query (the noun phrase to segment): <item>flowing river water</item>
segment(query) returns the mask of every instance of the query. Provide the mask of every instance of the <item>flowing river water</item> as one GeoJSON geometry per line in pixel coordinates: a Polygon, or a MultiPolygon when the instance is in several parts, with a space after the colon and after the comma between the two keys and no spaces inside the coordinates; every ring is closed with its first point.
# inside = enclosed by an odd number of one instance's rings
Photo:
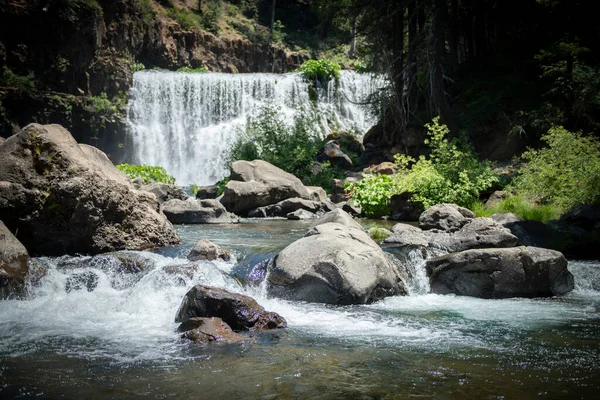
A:
{"type": "Polygon", "coordinates": [[[576,290],[567,296],[547,299],[486,300],[466,297],[425,294],[389,298],[370,305],[340,307],[283,301],[265,296],[261,283],[269,257],[306,232],[306,223],[283,220],[247,221],[238,225],[178,226],[184,245],[155,252],[128,252],[138,260],[139,269],[125,271],[107,257],[79,257],[41,258],[35,261],[47,271],[26,300],[0,301],[0,398],[87,399],[171,398],[222,399],[384,399],[429,398],[458,399],[596,398],[600,384],[600,263],[571,261],[569,267],[576,279],[576,290]],[[180,339],[174,317],[185,292],[199,282],[253,295],[268,311],[276,311],[287,319],[288,329],[256,335],[244,344],[199,346],[180,339]],[[197,240],[205,238],[234,250],[236,262],[200,262],[186,267],[185,254],[197,240]]]}

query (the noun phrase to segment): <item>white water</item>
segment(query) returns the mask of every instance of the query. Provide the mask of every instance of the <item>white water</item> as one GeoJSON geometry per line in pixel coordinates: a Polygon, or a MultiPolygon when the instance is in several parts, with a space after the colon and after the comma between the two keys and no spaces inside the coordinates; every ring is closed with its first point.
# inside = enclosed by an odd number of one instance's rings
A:
{"type": "MultiPolygon", "coordinates": [[[[297,111],[312,109],[307,82],[299,73],[281,74],[245,74],[189,73],[142,71],[134,74],[134,81],[128,108],[128,121],[133,141],[134,163],[163,166],[182,185],[195,184],[206,185],[215,183],[226,175],[225,163],[228,151],[249,116],[261,106],[270,105],[279,106],[287,122],[291,124],[297,111]]],[[[333,83],[318,90],[316,109],[324,134],[332,129],[354,130],[362,134],[377,122],[360,104],[372,93],[384,84],[382,80],[373,75],[342,71],[337,90],[333,83]]]]}

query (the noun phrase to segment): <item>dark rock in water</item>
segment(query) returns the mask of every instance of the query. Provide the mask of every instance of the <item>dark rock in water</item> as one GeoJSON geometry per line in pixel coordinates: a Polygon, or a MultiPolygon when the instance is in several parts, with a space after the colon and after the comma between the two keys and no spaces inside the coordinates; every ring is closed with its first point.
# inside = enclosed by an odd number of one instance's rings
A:
{"type": "Polygon", "coordinates": [[[233,331],[230,326],[225,323],[221,318],[214,317],[210,318],[191,318],[183,322],[178,328],[178,332],[185,332],[182,337],[193,341],[198,344],[203,344],[211,342],[238,343],[244,341],[244,337],[241,335],[233,331]]]}
{"type": "Polygon", "coordinates": [[[189,197],[182,188],[178,186],[160,182],[153,182],[146,184],[138,185],[138,190],[149,192],[155,195],[159,205],[173,199],[185,200],[189,197]]]}
{"type": "Polygon", "coordinates": [[[342,169],[349,169],[353,167],[353,163],[349,156],[343,152],[340,146],[340,143],[334,140],[331,140],[326,142],[321,152],[317,157],[317,161],[329,161],[332,166],[338,167],[342,169]]]}
{"type": "Polygon", "coordinates": [[[221,247],[216,245],[208,240],[203,239],[198,241],[194,247],[187,256],[187,259],[191,261],[206,260],[212,261],[219,259],[226,261],[231,260],[231,255],[230,251],[221,247]]]}
{"type": "Polygon", "coordinates": [[[517,238],[512,234],[510,230],[504,227],[490,218],[475,218],[467,220],[465,224],[458,230],[454,232],[440,232],[436,230],[426,231],[421,230],[415,227],[399,226],[394,227],[393,235],[384,240],[383,245],[393,247],[420,247],[440,250],[444,252],[451,253],[470,249],[493,248],[503,248],[517,246],[517,238]]]}
{"type": "Polygon", "coordinates": [[[294,242],[279,253],[267,278],[269,293],[275,296],[300,301],[318,302],[332,304],[366,304],[393,295],[404,294],[403,286],[394,268],[383,251],[379,247],[360,227],[343,225],[339,223],[326,222],[318,224],[311,228],[305,237],[294,242]]]}
{"type": "Polygon", "coordinates": [[[404,193],[393,195],[390,200],[390,216],[392,220],[407,221],[417,221],[422,213],[423,212],[423,208],[422,204],[411,200],[413,194],[409,192],[404,192],[404,193]]]}
{"type": "Polygon", "coordinates": [[[216,199],[218,196],[218,186],[216,185],[210,185],[208,186],[199,186],[196,194],[196,198],[199,199],[216,199]]]}
{"type": "Polygon", "coordinates": [[[516,247],[505,249],[480,249],[445,255],[434,259],[427,260],[426,265],[431,281],[431,289],[433,293],[444,294],[453,294],[485,298],[534,297],[545,297],[565,294],[573,290],[574,284],[573,275],[567,270],[567,261],[561,253],[553,250],[530,247],[516,247]]]}
{"type": "Polygon", "coordinates": [[[536,221],[526,220],[528,221],[517,221],[504,224],[518,239],[518,245],[523,246],[527,246],[547,248],[553,248],[559,244],[563,236],[556,228],[551,225],[536,221]]]}
{"type": "Polygon", "coordinates": [[[78,144],[67,130],[58,125],[46,125],[30,124],[0,145],[0,217],[11,230],[18,230],[20,239],[29,252],[44,255],[56,255],[68,253],[89,253],[94,254],[122,249],[140,250],[157,246],[165,246],[178,243],[179,239],[172,226],[163,214],[158,213],[155,196],[134,189],[127,176],[115,168],[103,152],[93,147],[78,144]]]}
{"type": "Polygon", "coordinates": [[[291,220],[304,220],[313,219],[317,218],[317,215],[309,211],[303,209],[299,209],[299,210],[294,211],[287,214],[286,217],[291,220]]]}
{"type": "Polygon", "coordinates": [[[300,198],[309,200],[311,196],[306,188],[298,178],[262,160],[253,161],[237,161],[232,164],[230,180],[226,186],[221,202],[228,210],[242,216],[246,216],[249,211],[256,208],[276,203],[289,198],[300,198]]]}
{"type": "Polygon", "coordinates": [[[422,213],[419,218],[419,227],[425,230],[434,229],[438,229],[446,231],[454,231],[461,228],[471,219],[475,217],[473,212],[465,208],[452,204],[439,204],[431,207],[422,213]]]}
{"type": "Polygon", "coordinates": [[[73,291],[86,290],[91,293],[98,285],[98,275],[91,271],[85,271],[85,272],[74,274],[68,277],[65,286],[65,290],[67,293],[73,291]]]}
{"type": "Polygon", "coordinates": [[[173,224],[226,224],[238,222],[237,218],[231,216],[224,206],[216,200],[210,199],[203,200],[189,199],[185,201],[176,199],[172,199],[160,206],[162,211],[173,224]]]}
{"type": "Polygon", "coordinates": [[[213,288],[202,285],[196,285],[186,294],[178,311],[175,322],[183,322],[191,318],[198,317],[219,317],[235,331],[252,330],[259,330],[265,327],[270,327],[267,329],[284,328],[288,325],[284,318],[275,313],[266,312],[253,298],[240,294],[227,291],[223,289],[213,288]]]}
{"type": "Polygon", "coordinates": [[[24,282],[29,271],[29,255],[26,249],[21,243],[4,224],[0,219],[0,299],[20,295],[24,286],[24,282]]]}
{"type": "Polygon", "coordinates": [[[586,230],[600,230],[600,208],[592,205],[577,204],[568,212],[560,217],[560,222],[586,230]]]}

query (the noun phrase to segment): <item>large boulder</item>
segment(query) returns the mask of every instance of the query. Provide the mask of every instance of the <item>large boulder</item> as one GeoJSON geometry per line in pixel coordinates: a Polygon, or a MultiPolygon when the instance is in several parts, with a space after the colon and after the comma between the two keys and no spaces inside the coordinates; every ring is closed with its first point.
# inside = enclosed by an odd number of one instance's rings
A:
{"type": "Polygon", "coordinates": [[[68,253],[97,253],[123,249],[143,249],[156,246],[164,246],[178,243],[179,239],[173,228],[164,215],[156,211],[158,207],[155,196],[148,193],[135,190],[126,175],[116,169],[102,151],[90,146],[78,144],[67,130],[58,125],[46,125],[30,124],[0,145],[0,217],[11,230],[18,230],[21,241],[30,253],[53,255],[68,253]]]}
{"type": "Polygon", "coordinates": [[[437,252],[452,253],[471,249],[494,248],[501,248],[512,247],[517,245],[518,238],[512,234],[510,230],[504,227],[499,223],[490,218],[476,218],[468,220],[458,231],[450,232],[435,230],[424,230],[408,225],[396,225],[392,235],[383,241],[383,245],[389,247],[419,247],[434,250],[437,252]]]}
{"type": "Polygon", "coordinates": [[[471,219],[475,217],[474,213],[467,209],[454,204],[444,204],[434,205],[423,212],[419,218],[419,225],[423,230],[436,229],[447,231],[454,231],[460,229],[471,219]]]}
{"type": "Polygon", "coordinates": [[[159,204],[162,204],[170,200],[174,199],[185,200],[189,197],[182,188],[176,185],[169,184],[160,182],[151,182],[147,184],[137,185],[138,190],[149,192],[154,194],[159,204]]]}
{"type": "Polygon", "coordinates": [[[574,286],[573,275],[567,270],[567,261],[561,253],[553,250],[530,247],[517,247],[505,249],[482,249],[472,250],[451,254],[428,260],[426,266],[431,283],[431,292],[441,294],[453,294],[485,298],[534,297],[545,297],[565,294],[571,291],[574,286]]]}
{"type": "Polygon", "coordinates": [[[192,198],[186,200],[173,199],[168,201],[161,206],[161,210],[172,224],[226,224],[238,222],[236,217],[232,216],[219,201],[212,199],[199,200],[192,198]]]}
{"type": "Polygon", "coordinates": [[[325,144],[321,152],[317,157],[317,161],[329,161],[331,165],[345,170],[352,168],[353,163],[349,156],[343,152],[340,146],[340,143],[334,140],[328,140],[325,144]]]}
{"type": "Polygon", "coordinates": [[[246,216],[249,211],[256,208],[277,203],[285,199],[297,197],[310,200],[311,196],[309,192],[298,178],[265,161],[256,160],[254,161],[237,161],[232,164],[230,180],[226,186],[221,202],[228,210],[242,216],[246,216]]]}
{"type": "Polygon", "coordinates": [[[339,208],[334,210],[323,215],[319,218],[312,224],[310,228],[313,228],[319,225],[330,223],[337,223],[345,226],[350,228],[354,228],[358,230],[363,230],[362,226],[349,214],[343,210],[339,208]]]}
{"type": "Polygon", "coordinates": [[[393,266],[385,254],[373,240],[362,229],[333,222],[319,224],[309,230],[306,236],[294,242],[279,253],[267,277],[268,293],[275,296],[291,300],[337,304],[366,304],[393,295],[404,294],[404,288],[393,266]]]}
{"type": "Polygon", "coordinates": [[[221,289],[208,287],[203,285],[196,285],[187,292],[178,310],[175,322],[183,322],[191,318],[200,317],[219,317],[235,331],[254,330],[262,330],[284,328],[287,326],[285,319],[276,313],[272,312],[268,312],[251,297],[221,289]]]}
{"type": "Polygon", "coordinates": [[[423,212],[423,205],[420,203],[412,200],[413,193],[407,192],[403,192],[403,193],[392,195],[390,199],[390,217],[392,220],[405,221],[417,221],[423,212]]]}
{"type": "Polygon", "coordinates": [[[28,272],[28,267],[29,255],[26,249],[5,225],[0,219],[0,299],[8,297],[14,294],[18,294],[22,289],[28,272]]]}

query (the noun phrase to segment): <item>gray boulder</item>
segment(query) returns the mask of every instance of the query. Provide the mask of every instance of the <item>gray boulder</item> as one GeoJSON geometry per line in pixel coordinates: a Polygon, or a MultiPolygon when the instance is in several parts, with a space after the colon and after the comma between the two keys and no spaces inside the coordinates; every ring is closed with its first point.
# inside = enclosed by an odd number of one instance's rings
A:
{"type": "Polygon", "coordinates": [[[246,216],[249,211],[256,208],[277,203],[285,199],[297,197],[310,200],[311,196],[307,189],[298,178],[262,160],[253,161],[237,161],[232,164],[230,180],[227,184],[221,202],[228,210],[242,216],[246,216]]]}
{"type": "Polygon", "coordinates": [[[279,253],[267,277],[268,293],[277,297],[299,301],[317,302],[332,304],[366,304],[393,295],[404,294],[404,288],[393,266],[378,245],[361,229],[336,223],[321,223],[310,229],[306,236],[294,242],[279,253]]]}
{"type": "Polygon", "coordinates": [[[429,208],[422,213],[419,218],[419,225],[423,230],[436,229],[447,231],[454,231],[461,228],[471,219],[475,217],[474,213],[467,209],[454,204],[439,204],[429,208]]]}
{"type": "Polygon", "coordinates": [[[318,186],[305,186],[309,194],[311,200],[319,202],[328,202],[329,198],[326,192],[322,187],[318,186]]]}
{"type": "Polygon", "coordinates": [[[0,300],[11,296],[20,294],[24,286],[25,279],[28,273],[29,267],[28,268],[29,255],[26,249],[5,225],[0,219],[0,300]]]}
{"type": "Polygon", "coordinates": [[[216,185],[209,185],[207,186],[199,186],[196,194],[196,198],[199,199],[214,199],[218,197],[217,195],[218,191],[218,186],[216,185]]]}
{"type": "Polygon", "coordinates": [[[574,286],[573,275],[567,270],[567,261],[561,253],[553,250],[530,247],[517,247],[505,249],[480,249],[445,255],[434,259],[427,260],[426,266],[431,282],[431,292],[441,294],[453,294],[485,298],[534,297],[545,297],[565,294],[571,291],[574,286]]]}
{"type": "Polygon", "coordinates": [[[230,251],[219,246],[213,243],[208,240],[203,239],[198,241],[188,254],[187,259],[191,261],[207,260],[211,261],[219,259],[226,261],[231,260],[231,255],[230,251]]]}
{"type": "Polygon", "coordinates": [[[178,186],[160,182],[151,182],[151,183],[140,185],[138,185],[138,190],[144,191],[152,193],[156,196],[157,201],[159,205],[173,199],[185,200],[189,197],[182,188],[178,186]]]}
{"type": "Polygon", "coordinates": [[[286,217],[291,220],[303,220],[316,219],[317,215],[313,213],[303,209],[300,209],[293,212],[287,213],[286,217]]]}
{"type": "Polygon", "coordinates": [[[349,214],[341,209],[336,209],[332,211],[325,214],[319,218],[312,224],[310,228],[313,228],[319,225],[330,223],[337,223],[345,226],[350,228],[354,228],[358,230],[363,230],[362,226],[349,214]]]}
{"type": "Polygon", "coordinates": [[[221,224],[236,223],[238,219],[230,215],[230,214],[221,203],[213,199],[198,200],[192,198],[185,201],[177,199],[173,199],[168,201],[161,206],[161,210],[169,220],[174,224],[221,224]]]}
{"type": "Polygon", "coordinates": [[[171,224],[163,215],[156,211],[158,206],[154,195],[135,190],[126,175],[116,169],[102,151],[90,146],[78,144],[66,129],[58,125],[45,125],[31,124],[0,144],[0,217],[11,231],[19,231],[20,239],[29,252],[44,255],[53,255],[69,253],[98,253],[122,249],[140,250],[157,246],[165,246],[178,243],[179,239],[171,224]]]}
{"type": "Polygon", "coordinates": [[[257,208],[248,212],[248,216],[253,218],[274,217],[285,217],[290,213],[300,210],[305,210],[312,213],[325,212],[326,204],[320,202],[299,198],[289,198],[281,201],[275,204],[265,206],[257,208]]]}
{"type": "Polygon", "coordinates": [[[175,322],[183,322],[196,317],[219,317],[235,331],[254,330],[252,331],[283,328],[287,326],[285,319],[276,313],[268,312],[251,297],[221,289],[200,285],[196,285],[187,292],[178,310],[175,322]]]}

